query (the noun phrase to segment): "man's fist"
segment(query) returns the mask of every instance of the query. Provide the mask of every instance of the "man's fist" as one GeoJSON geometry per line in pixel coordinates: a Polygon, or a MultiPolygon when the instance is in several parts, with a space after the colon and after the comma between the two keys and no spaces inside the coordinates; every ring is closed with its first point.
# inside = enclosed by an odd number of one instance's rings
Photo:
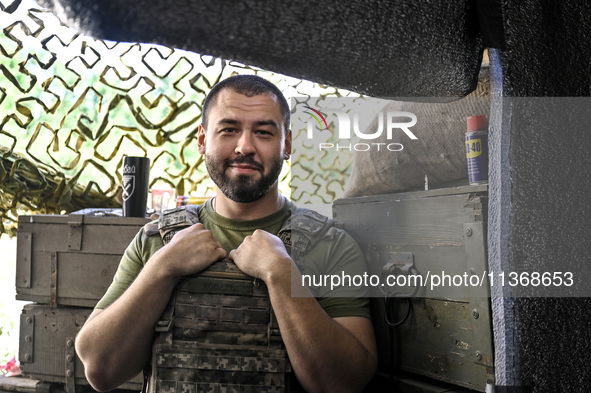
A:
{"type": "Polygon", "coordinates": [[[278,273],[290,273],[291,263],[291,259],[282,241],[276,236],[262,230],[258,229],[251,235],[246,237],[240,246],[236,249],[231,251],[229,256],[244,273],[267,282],[269,278],[278,273]]]}
{"type": "Polygon", "coordinates": [[[179,278],[185,276],[197,273],[205,269],[215,262],[225,257],[226,253],[222,246],[202,224],[198,223],[191,226],[176,233],[170,242],[156,253],[163,269],[167,269],[171,275],[179,278]]]}

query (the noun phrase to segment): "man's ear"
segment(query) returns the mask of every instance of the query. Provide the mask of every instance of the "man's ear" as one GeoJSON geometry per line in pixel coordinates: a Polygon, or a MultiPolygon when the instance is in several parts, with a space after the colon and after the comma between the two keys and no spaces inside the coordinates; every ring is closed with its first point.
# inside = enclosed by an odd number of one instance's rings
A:
{"type": "Polygon", "coordinates": [[[286,161],[290,158],[292,151],[292,134],[291,130],[288,130],[288,132],[285,136],[284,158],[286,161]]]}
{"type": "Polygon", "coordinates": [[[199,125],[197,140],[198,142],[198,152],[201,154],[205,154],[205,137],[206,131],[202,124],[199,125]]]}

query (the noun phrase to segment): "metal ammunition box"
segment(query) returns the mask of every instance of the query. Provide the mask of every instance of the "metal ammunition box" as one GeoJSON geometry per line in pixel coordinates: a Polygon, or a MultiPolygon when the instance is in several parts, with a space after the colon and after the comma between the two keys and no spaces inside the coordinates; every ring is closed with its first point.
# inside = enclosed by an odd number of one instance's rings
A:
{"type": "Polygon", "coordinates": [[[54,307],[58,305],[93,307],[102,296],[110,284],[115,273],[123,252],[136,233],[148,220],[141,218],[103,217],[78,214],[68,215],[35,215],[19,217],[17,245],[16,299],[48,304],[54,307]]]}
{"type": "MultiPolygon", "coordinates": [[[[66,392],[73,393],[78,385],[88,385],[82,364],[75,353],[74,340],[76,335],[90,314],[92,310],[88,308],[67,307],[51,308],[46,305],[29,304],[24,306],[20,320],[19,353],[20,368],[27,377],[46,382],[64,383],[66,392]]],[[[143,379],[141,374],[130,381],[121,386],[120,389],[141,390],[143,379]]]]}
{"type": "MultiPolygon", "coordinates": [[[[19,217],[17,244],[16,299],[41,303],[25,305],[21,315],[19,341],[19,359],[21,369],[27,377],[47,383],[62,383],[66,393],[74,393],[77,386],[86,390],[90,389],[85,378],[83,366],[75,353],[74,338],[85,322],[98,300],[102,297],[112,280],[124,251],[137,232],[149,220],[141,218],[126,218],[110,216],[108,212],[81,211],[80,214],[60,215],[36,215],[19,217]]],[[[144,379],[139,375],[119,388],[140,391],[144,379]]]]}
{"type": "Polygon", "coordinates": [[[372,307],[373,321],[379,349],[380,370],[384,373],[408,372],[484,392],[487,384],[494,381],[493,341],[487,273],[487,186],[468,186],[434,190],[341,199],[333,204],[333,216],[359,243],[366,255],[370,274],[382,277],[420,275],[424,282],[415,281],[415,290],[386,287],[373,288],[372,307]],[[440,278],[445,274],[451,278],[448,286],[431,287],[433,276],[440,278]],[[389,326],[385,321],[385,315],[391,324],[396,326],[389,326]]]}

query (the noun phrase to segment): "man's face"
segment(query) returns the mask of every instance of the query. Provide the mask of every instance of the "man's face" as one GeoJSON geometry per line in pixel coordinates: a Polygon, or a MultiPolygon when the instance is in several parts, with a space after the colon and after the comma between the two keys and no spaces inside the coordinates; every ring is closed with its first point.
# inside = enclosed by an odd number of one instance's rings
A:
{"type": "Polygon", "coordinates": [[[281,171],[283,160],[289,157],[291,146],[291,133],[285,134],[282,126],[283,120],[279,104],[275,96],[271,94],[266,94],[250,97],[237,93],[230,89],[222,89],[208,112],[208,124],[200,126],[198,138],[199,152],[205,155],[206,166],[209,174],[220,191],[231,200],[238,202],[253,202],[267,194],[273,187],[277,187],[277,180],[281,171]]]}

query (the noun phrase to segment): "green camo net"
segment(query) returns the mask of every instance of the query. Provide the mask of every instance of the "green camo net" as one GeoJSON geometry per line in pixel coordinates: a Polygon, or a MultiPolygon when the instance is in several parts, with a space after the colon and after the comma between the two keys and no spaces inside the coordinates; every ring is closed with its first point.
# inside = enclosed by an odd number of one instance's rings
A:
{"type": "MultiPolygon", "coordinates": [[[[76,31],[60,24],[56,17],[30,1],[0,1],[0,23],[3,33],[0,37],[0,214],[2,218],[1,232],[15,235],[17,216],[25,214],[62,214],[85,208],[121,206],[116,195],[120,192],[122,155],[151,157],[150,187],[154,189],[174,189],[177,195],[205,196],[212,193],[212,185],[206,173],[203,159],[197,152],[195,136],[201,113],[201,103],[212,84],[234,73],[257,73],[277,84],[287,97],[298,97],[300,101],[310,97],[351,95],[351,93],[272,73],[224,60],[155,45],[108,42],[81,35],[76,31]]],[[[309,168],[310,181],[322,185],[313,194],[290,189],[290,165],[286,166],[281,178],[281,191],[299,203],[329,203],[342,192],[348,169],[324,173],[316,169],[335,165],[334,158],[326,155],[319,159],[291,163],[309,168]]],[[[341,157],[340,168],[351,168],[350,162],[343,163],[341,157]]]]}

